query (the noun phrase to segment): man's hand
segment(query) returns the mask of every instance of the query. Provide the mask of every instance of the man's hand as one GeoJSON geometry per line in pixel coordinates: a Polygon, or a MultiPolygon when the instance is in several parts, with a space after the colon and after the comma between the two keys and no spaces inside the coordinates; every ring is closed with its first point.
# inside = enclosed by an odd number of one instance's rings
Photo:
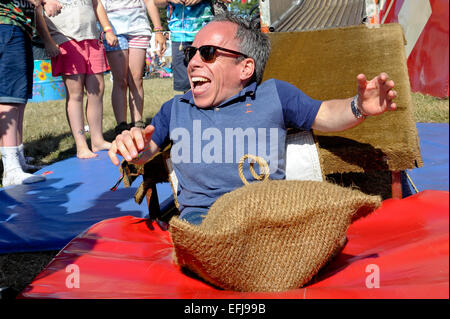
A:
{"type": "Polygon", "coordinates": [[[105,40],[107,41],[108,45],[114,47],[118,45],[118,40],[116,36],[113,32],[105,32],[105,40]]]}
{"type": "Polygon", "coordinates": [[[397,97],[397,93],[394,89],[394,81],[388,79],[388,75],[385,73],[381,73],[371,81],[367,81],[365,74],[361,74],[357,75],[359,107],[361,112],[365,115],[376,115],[381,114],[387,111],[392,111],[396,109],[396,104],[392,101],[397,97]]]}
{"type": "Polygon", "coordinates": [[[44,10],[46,14],[50,17],[53,17],[59,14],[62,8],[62,6],[59,2],[58,0],[44,0],[43,2],[44,6],[44,10]]]}
{"type": "Polygon", "coordinates": [[[108,152],[109,157],[114,165],[119,165],[120,163],[117,155],[120,155],[124,157],[126,161],[131,162],[131,161],[135,164],[143,164],[151,157],[154,150],[145,150],[150,147],[152,143],[151,139],[155,128],[151,124],[144,129],[134,127],[128,131],[124,131],[119,135],[116,138],[113,142],[108,152]],[[138,154],[144,150],[146,151],[141,154],[138,154]]]}
{"type": "MultiPolygon", "coordinates": [[[[372,116],[381,114],[387,111],[394,111],[397,107],[393,100],[397,97],[397,93],[394,89],[394,82],[388,79],[387,73],[382,73],[368,82],[364,74],[357,75],[358,91],[358,108],[360,113],[365,116],[372,116]]],[[[311,128],[324,132],[337,132],[345,130],[355,126],[363,122],[365,117],[356,117],[351,106],[352,98],[346,99],[339,99],[324,101],[321,105],[311,128]]]]}

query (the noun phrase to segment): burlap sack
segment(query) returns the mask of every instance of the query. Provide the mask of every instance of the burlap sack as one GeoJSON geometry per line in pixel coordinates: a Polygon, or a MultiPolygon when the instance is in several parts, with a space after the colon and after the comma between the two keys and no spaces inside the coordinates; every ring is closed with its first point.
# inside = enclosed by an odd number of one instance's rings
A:
{"type": "Polygon", "coordinates": [[[326,182],[300,181],[284,181],[271,181],[251,184],[224,195],[215,202],[202,224],[196,226],[176,217],[172,218],[169,229],[174,246],[175,260],[178,265],[187,268],[215,286],[230,290],[243,291],[281,291],[300,287],[308,282],[341,246],[348,227],[352,221],[371,212],[380,205],[381,199],[377,196],[370,196],[358,191],[340,187],[326,182]]]}

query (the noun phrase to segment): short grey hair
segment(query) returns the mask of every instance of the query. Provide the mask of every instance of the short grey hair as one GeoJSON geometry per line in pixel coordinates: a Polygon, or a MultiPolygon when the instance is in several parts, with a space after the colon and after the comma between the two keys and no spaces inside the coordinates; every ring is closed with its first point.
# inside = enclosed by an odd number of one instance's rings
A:
{"type": "Polygon", "coordinates": [[[271,49],[269,37],[260,30],[260,29],[252,27],[251,21],[227,11],[215,16],[211,22],[230,22],[237,25],[237,31],[235,37],[239,42],[239,51],[244,54],[253,59],[255,63],[255,72],[252,79],[259,84],[262,80],[264,71],[271,49]]]}

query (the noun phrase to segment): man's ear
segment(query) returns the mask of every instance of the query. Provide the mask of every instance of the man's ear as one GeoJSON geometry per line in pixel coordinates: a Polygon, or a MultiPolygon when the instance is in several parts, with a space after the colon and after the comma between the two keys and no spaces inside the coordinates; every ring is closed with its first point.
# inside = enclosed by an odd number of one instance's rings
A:
{"type": "Polygon", "coordinates": [[[241,60],[242,67],[240,75],[241,82],[242,81],[250,80],[252,77],[255,71],[255,64],[254,60],[250,58],[247,58],[242,61],[241,60]]]}

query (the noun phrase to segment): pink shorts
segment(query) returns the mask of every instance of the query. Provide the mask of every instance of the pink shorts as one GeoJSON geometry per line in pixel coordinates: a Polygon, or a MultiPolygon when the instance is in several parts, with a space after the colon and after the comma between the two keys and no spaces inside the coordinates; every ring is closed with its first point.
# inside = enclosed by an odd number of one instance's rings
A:
{"type": "Polygon", "coordinates": [[[59,45],[61,53],[57,56],[51,59],[52,69],[52,76],[83,74],[95,74],[102,73],[110,69],[107,62],[105,50],[103,45],[98,39],[92,39],[90,40],[84,40],[79,42],[72,40],[63,43],[59,45]]]}

